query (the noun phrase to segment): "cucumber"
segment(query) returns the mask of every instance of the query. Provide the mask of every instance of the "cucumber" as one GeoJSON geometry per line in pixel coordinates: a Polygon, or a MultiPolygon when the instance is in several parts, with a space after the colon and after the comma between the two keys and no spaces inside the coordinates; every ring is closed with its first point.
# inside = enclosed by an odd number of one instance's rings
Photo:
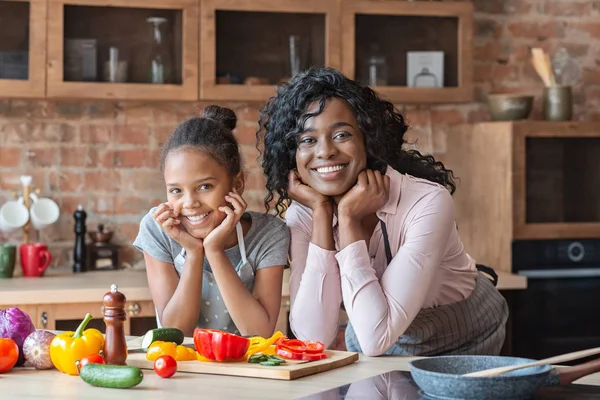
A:
{"type": "Polygon", "coordinates": [[[157,328],[149,331],[143,336],[141,344],[142,349],[146,351],[152,343],[156,341],[173,342],[180,346],[184,340],[184,335],[182,331],[176,328],[157,328]]]}
{"type": "Polygon", "coordinates": [[[257,363],[264,366],[277,366],[283,363],[285,363],[285,359],[278,356],[259,354],[254,354],[249,357],[248,362],[251,363],[257,363]]]}
{"type": "Polygon", "coordinates": [[[259,365],[268,366],[278,366],[282,363],[281,362],[275,361],[264,361],[259,363],[261,364],[259,365]]]}
{"type": "Polygon", "coordinates": [[[82,379],[87,383],[94,386],[109,388],[127,388],[134,387],[143,381],[143,374],[141,369],[137,367],[100,364],[86,364],[80,369],[79,374],[82,379]]]}

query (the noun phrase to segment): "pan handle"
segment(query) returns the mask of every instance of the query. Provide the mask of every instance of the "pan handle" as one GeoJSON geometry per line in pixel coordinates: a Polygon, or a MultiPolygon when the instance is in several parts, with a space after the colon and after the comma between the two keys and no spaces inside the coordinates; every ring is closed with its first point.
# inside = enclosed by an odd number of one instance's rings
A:
{"type": "Polygon", "coordinates": [[[558,374],[560,385],[567,385],[581,378],[596,372],[600,372],[600,358],[579,365],[567,367],[560,367],[555,369],[558,374]]]}

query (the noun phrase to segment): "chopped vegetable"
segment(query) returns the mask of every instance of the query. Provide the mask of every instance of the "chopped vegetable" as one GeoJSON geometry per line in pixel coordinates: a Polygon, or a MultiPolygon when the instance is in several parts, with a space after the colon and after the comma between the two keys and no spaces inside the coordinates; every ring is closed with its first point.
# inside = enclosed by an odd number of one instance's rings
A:
{"type": "Polygon", "coordinates": [[[175,343],[172,342],[156,341],[150,345],[146,354],[146,360],[154,361],[160,357],[164,355],[168,355],[175,358],[177,354],[177,347],[175,343]]]}
{"type": "Polygon", "coordinates": [[[230,333],[218,330],[196,328],[194,332],[194,344],[197,351],[204,357],[213,361],[238,360],[242,359],[245,355],[250,345],[250,340],[230,333]]]}
{"type": "Polygon", "coordinates": [[[296,339],[291,339],[281,338],[276,341],[276,354],[287,359],[296,360],[315,361],[324,359],[328,356],[324,353],[325,346],[322,342],[304,341],[296,339]]]}
{"type": "Polygon", "coordinates": [[[285,337],[280,331],[276,331],[271,337],[267,339],[257,336],[250,338],[250,345],[246,353],[246,357],[256,353],[260,353],[265,351],[279,339],[285,337]]]}
{"type": "Polygon", "coordinates": [[[9,308],[0,310],[0,338],[11,338],[17,345],[19,350],[18,359],[16,365],[19,366],[24,364],[25,360],[25,356],[23,350],[23,343],[28,336],[35,331],[35,327],[29,315],[18,308],[9,308]]]}
{"type": "Polygon", "coordinates": [[[78,370],[76,366],[76,361],[80,360],[84,357],[97,354],[102,350],[104,343],[104,337],[101,332],[94,328],[84,330],[87,325],[92,318],[91,314],[88,313],[75,332],[66,332],[58,335],[52,340],[50,348],[50,355],[52,362],[57,369],[62,372],[71,375],[78,375],[78,370]]]}
{"type": "Polygon", "coordinates": [[[321,353],[325,350],[325,345],[320,342],[308,341],[304,341],[296,339],[291,339],[281,338],[276,341],[276,345],[282,348],[287,349],[293,352],[302,353],[321,353]]]}
{"type": "Polygon", "coordinates": [[[144,350],[148,350],[151,344],[157,341],[169,342],[173,342],[178,345],[182,344],[184,340],[184,335],[182,331],[176,328],[157,328],[148,331],[142,339],[141,345],[144,350]]]}
{"type": "Polygon", "coordinates": [[[175,359],[178,361],[188,361],[195,360],[197,359],[197,355],[195,350],[191,348],[182,345],[178,345],[176,349],[176,354],[175,359]]]}
{"type": "Polygon", "coordinates": [[[261,354],[254,354],[249,357],[248,362],[251,363],[257,363],[264,366],[277,366],[285,363],[285,359],[278,356],[269,355],[261,354]]]}
{"type": "Polygon", "coordinates": [[[197,354],[195,350],[191,348],[181,345],[177,345],[172,342],[154,341],[150,346],[146,354],[146,360],[154,361],[160,357],[166,355],[173,357],[177,361],[189,361],[197,359],[197,354]]]}

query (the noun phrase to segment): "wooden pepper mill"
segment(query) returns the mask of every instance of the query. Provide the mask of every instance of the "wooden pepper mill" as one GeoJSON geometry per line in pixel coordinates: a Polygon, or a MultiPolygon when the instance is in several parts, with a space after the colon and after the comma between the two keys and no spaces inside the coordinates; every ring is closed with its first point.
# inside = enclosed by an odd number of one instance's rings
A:
{"type": "Polygon", "coordinates": [[[103,298],[104,312],[104,321],[106,325],[106,330],[104,348],[104,357],[107,364],[116,365],[126,365],[127,353],[127,348],[124,327],[124,323],[127,319],[125,308],[126,298],[118,289],[117,285],[112,284],[109,292],[105,294],[103,298]]]}

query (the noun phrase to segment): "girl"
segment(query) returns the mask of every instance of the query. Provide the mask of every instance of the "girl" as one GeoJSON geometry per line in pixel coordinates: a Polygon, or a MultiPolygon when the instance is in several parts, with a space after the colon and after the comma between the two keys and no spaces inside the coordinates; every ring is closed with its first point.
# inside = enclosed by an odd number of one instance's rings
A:
{"type": "Polygon", "coordinates": [[[374,91],[346,78],[336,70],[322,68],[308,70],[280,88],[262,110],[258,137],[263,139],[264,153],[263,166],[267,179],[269,194],[265,200],[267,208],[275,193],[279,194],[276,207],[280,215],[287,209],[285,216],[291,231],[290,325],[297,338],[323,341],[329,346],[337,334],[339,309],[342,302],[349,317],[349,323],[345,332],[347,349],[373,356],[380,355],[498,354],[503,344],[508,311],[506,302],[489,280],[479,273],[474,260],[465,252],[455,225],[452,192],[455,188],[452,172],[431,157],[402,148],[407,127],[403,118],[390,103],[379,98],[374,91]]]}
{"type": "Polygon", "coordinates": [[[237,142],[232,133],[237,121],[234,111],[216,106],[208,106],[200,117],[194,117],[180,124],[169,138],[162,149],[161,166],[167,188],[167,202],[151,209],[141,222],[140,231],[133,245],[144,254],[149,286],[160,326],[177,327],[190,337],[196,327],[218,329],[237,334],[269,337],[274,331],[280,307],[283,270],[287,260],[289,241],[289,232],[283,221],[271,215],[245,211],[247,204],[241,196],[244,189],[244,179],[237,142]]]}

